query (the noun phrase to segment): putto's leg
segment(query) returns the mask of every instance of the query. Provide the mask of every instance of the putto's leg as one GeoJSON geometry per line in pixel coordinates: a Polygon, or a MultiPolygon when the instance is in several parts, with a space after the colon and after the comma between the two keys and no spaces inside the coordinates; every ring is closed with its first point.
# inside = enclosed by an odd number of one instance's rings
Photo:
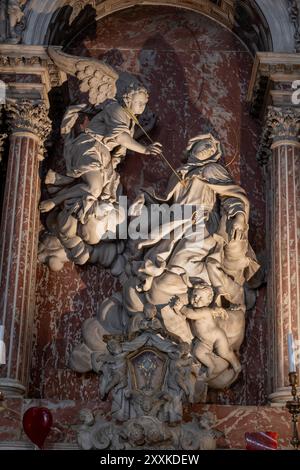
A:
{"type": "Polygon", "coordinates": [[[193,351],[194,356],[204,365],[207,367],[207,378],[213,377],[215,368],[215,364],[211,356],[211,352],[199,341],[194,348],[193,351]]]}
{"type": "Polygon", "coordinates": [[[217,352],[219,356],[228,361],[231,365],[235,372],[239,373],[241,369],[241,365],[235,353],[230,349],[226,335],[221,330],[218,334],[218,338],[216,341],[215,346],[216,352],[217,352]]]}

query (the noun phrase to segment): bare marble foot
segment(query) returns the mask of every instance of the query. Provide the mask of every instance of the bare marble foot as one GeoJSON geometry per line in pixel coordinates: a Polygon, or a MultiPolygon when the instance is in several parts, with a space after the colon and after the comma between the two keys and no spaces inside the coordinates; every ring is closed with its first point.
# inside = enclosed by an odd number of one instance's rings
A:
{"type": "Polygon", "coordinates": [[[48,200],[42,201],[39,206],[41,212],[43,213],[51,211],[55,206],[56,204],[52,201],[54,200],[49,199],[48,200]]]}
{"type": "Polygon", "coordinates": [[[50,169],[47,173],[47,174],[45,178],[45,184],[47,185],[51,185],[56,183],[56,172],[50,169]]]}

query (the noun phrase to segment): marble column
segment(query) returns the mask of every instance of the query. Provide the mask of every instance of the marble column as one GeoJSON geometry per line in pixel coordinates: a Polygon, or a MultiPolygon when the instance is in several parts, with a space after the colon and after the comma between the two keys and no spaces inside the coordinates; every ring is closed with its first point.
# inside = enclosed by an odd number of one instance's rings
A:
{"type": "Polygon", "coordinates": [[[289,370],[287,336],[289,331],[293,332],[294,337],[299,348],[298,363],[300,359],[300,235],[300,149],[299,139],[300,110],[296,108],[282,108],[270,106],[267,115],[267,126],[271,147],[270,155],[266,167],[267,185],[269,249],[268,292],[269,301],[270,329],[271,350],[271,363],[269,368],[272,391],[270,402],[280,404],[291,398],[288,375],[289,370]]]}
{"type": "Polygon", "coordinates": [[[37,251],[39,224],[39,215],[38,206],[40,194],[39,162],[43,157],[43,144],[51,128],[46,106],[41,102],[34,102],[26,100],[10,101],[6,106],[6,112],[10,137],[10,146],[1,226],[0,255],[0,324],[4,325],[4,339],[7,350],[7,364],[0,367],[0,388],[6,396],[11,395],[21,395],[26,393],[29,376],[33,323],[35,304],[35,286],[37,251]]]}

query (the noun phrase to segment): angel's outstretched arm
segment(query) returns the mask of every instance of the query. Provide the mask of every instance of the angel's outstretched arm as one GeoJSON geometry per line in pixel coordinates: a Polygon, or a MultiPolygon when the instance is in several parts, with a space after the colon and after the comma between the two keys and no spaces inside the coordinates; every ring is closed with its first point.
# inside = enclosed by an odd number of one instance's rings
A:
{"type": "Polygon", "coordinates": [[[150,154],[159,155],[161,152],[161,146],[159,143],[155,143],[151,145],[147,146],[140,144],[135,140],[128,134],[128,133],[124,132],[122,133],[116,137],[116,140],[118,144],[123,146],[130,150],[143,154],[150,154]]]}

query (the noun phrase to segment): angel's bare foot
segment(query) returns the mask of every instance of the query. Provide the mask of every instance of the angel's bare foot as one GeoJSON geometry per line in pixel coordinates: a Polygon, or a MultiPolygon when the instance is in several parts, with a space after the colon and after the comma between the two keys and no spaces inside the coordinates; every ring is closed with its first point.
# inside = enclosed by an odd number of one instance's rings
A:
{"type": "Polygon", "coordinates": [[[45,183],[46,185],[50,184],[48,185],[55,184],[56,182],[56,172],[50,169],[47,173],[47,174],[45,178],[45,183]]]}
{"type": "Polygon", "coordinates": [[[53,201],[54,200],[49,199],[48,200],[42,201],[39,206],[40,210],[42,213],[51,211],[56,205],[53,201]]]}
{"type": "Polygon", "coordinates": [[[47,173],[45,180],[45,184],[48,185],[55,185],[62,186],[70,184],[75,180],[73,179],[75,178],[63,175],[62,175],[50,169],[47,173]]]}

